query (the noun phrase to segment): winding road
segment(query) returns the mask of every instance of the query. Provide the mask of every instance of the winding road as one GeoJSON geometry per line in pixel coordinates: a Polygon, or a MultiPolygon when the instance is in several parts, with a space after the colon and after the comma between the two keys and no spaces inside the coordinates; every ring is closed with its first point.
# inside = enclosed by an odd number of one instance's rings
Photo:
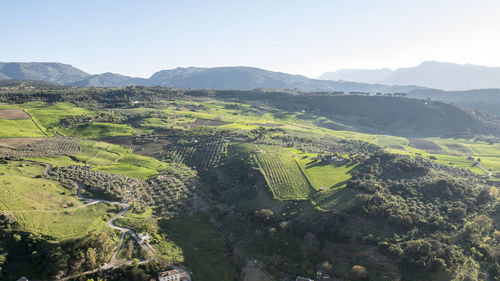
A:
{"type": "MultiPolygon", "coordinates": [[[[130,206],[128,203],[124,202],[113,201],[98,199],[87,198],[82,195],[82,190],[86,187],[83,183],[75,182],[77,186],[77,195],[78,199],[84,202],[84,206],[88,206],[99,203],[103,203],[120,206],[122,210],[113,216],[108,222],[108,226],[114,229],[121,231],[122,233],[119,244],[114,252],[110,261],[102,266],[100,269],[104,270],[115,268],[125,265],[130,265],[134,262],[130,261],[121,261],[117,260],[117,255],[123,244],[125,236],[127,233],[136,240],[142,249],[155,253],[154,249],[139,238],[137,234],[131,229],[118,226],[115,223],[116,220],[121,217],[130,210],[130,206]]],[[[98,271],[99,269],[95,269],[72,276],[67,277],[59,280],[66,280],[80,276],[93,273],[98,271]]],[[[50,164],[46,164],[45,163],[46,167],[43,173],[49,179],[49,172],[52,167],[50,164]]],[[[148,262],[151,260],[143,260],[138,263],[143,264],[148,262]]]]}
{"type": "MultiPolygon", "coordinates": [[[[155,251],[151,246],[147,244],[131,229],[118,226],[114,222],[130,210],[130,205],[126,202],[113,201],[107,200],[87,198],[82,195],[82,190],[86,187],[84,184],[75,181],[77,188],[77,195],[78,199],[84,202],[84,206],[80,206],[77,208],[88,206],[99,203],[103,203],[120,206],[122,210],[113,216],[107,223],[110,228],[121,231],[122,233],[120,241],[109,262],[105,264],[101,267],[74,275],[58,279],[59,281],[72,279],[77,277],[95,273],[101,270],[106,270],[116,268],[127,265],[128,266],[133,264],[133,261],[127,260],[118,260],[117,257],[119,250],[123,247],[124,239],[127,233],[137,241],[141,248],[147,251],[151,251],[155,255],[155,251]]],[[[180,271],[188,276],[188,280],[191,281],[191,273],[181,266],[171,265],[171,267],[180,271]]],[[[49,172],[53,165],[46,164],[45,163],[46,167],[43,172],[45,177],[49,178],[49,172]]],[[[150,259],[138,261],[138,264],[144,264],[150,262],[150,259]]]]}

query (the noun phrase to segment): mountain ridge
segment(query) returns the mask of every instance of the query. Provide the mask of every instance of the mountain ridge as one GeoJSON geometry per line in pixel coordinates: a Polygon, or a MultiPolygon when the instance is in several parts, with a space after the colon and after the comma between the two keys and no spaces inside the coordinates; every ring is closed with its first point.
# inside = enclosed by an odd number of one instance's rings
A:
{"type": "Polygon", "coordinates": [[[167,70],[161,70],[155,73],[149,78],[131,77],[109,72],[91,75],[70,65],[58,63],[12,63],[0,63],[0,80],[15,79],[36,80],[63,85],[89,87],[111,87],[135,85],[140,86],[162,86],[201,89],[230,90],[246,90],[263,88],[288,89],[310,92],[317,91],[334,92],[338,91],[349,92],[382,92],[386,93],[401,92],[409,92],[413,90],[424,88],[417,86],[388,86],[380,84],[373,84],[342,81],[329,81],[309,78],[301,75],[295,75],[252,67],[234,66],[203,68],[198,67],[178,68],[167,70]]]}
{"type": "Polygon", "coordinates": [[[376,83],[390,85],[400,84],[401,85],[416,85],[424,87],[450,91],[471,90],[475,89],[496,88],[500,88],[500,67],[496,67],[482,66],[470,64],[459,64],[446,62],[426,61],[414,67],[399,68],[392,70],[387,68],[379,69],[341,69],[334,72],[326,72],[319,77],[319,79],[332,80],[348,80],[361,83],[376,83]]]}

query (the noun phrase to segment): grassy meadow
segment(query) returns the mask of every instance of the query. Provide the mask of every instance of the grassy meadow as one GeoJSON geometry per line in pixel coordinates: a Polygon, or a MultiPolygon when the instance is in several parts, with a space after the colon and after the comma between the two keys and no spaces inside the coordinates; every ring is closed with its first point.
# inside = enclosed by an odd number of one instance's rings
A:
{"type": "Polygon", "coordinates": [[[69,190],[63,187],[57,182],[40,177],[46,166],[26,161],[12,161],[0,164],[0,208],[14,214],[21,230],[47,236],[57,240],[81,236],[93,230],[109,231],[106,222],[112,214],[116,211],[114,207],[103,204],[97,204],[90,206],[86,206],[69,190]]]}

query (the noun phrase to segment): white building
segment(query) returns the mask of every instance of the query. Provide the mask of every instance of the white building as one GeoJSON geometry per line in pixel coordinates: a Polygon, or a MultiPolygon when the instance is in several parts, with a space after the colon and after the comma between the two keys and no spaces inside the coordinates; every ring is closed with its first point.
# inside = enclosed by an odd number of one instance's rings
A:
{"type": "Polygon", "coordinates": [[[146,233],[141,233],[137,236],[144,242],[145,242],[150,239],[150,236],[146,233]]]}
{"type": "Polygon", "coordinates": [[[158,275],[158,277],[159,281],[180,281],[181,279],[181,274],[179,270],[169,270],[171,271],[161,272],[158,275]]]}

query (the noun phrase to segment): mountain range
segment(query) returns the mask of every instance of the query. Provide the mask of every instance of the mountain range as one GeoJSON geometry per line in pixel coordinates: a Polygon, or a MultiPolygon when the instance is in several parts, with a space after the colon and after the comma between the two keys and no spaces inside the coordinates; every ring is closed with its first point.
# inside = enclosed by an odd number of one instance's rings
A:
{"type": "Polygon", "coordinates": [[[373,83],[389,85],[416,85],[424,87],[451,91],[492,88],[500,88],[500,67],[490,67],[467,64],[459,64],[444,62],[429,61],[422,63],[416,67],[400,68],[393,70],[387,68],[370,70],[368,69],[343,69],[332,72],[327,72],[321,75],[318,79],[329,80],[343,80],[364,83],[373,83]]]}
{"type": "Polygon", "coordinates": [[[105,73],[92,75],[70,65],[61,63],[33,62],[27,63],[21,62],[0,62],[0,80],[14,79],[35,80],[64,85],[90,87],[112,87],[133,85],[144,86],[161,86],[200,89],[233,90],[246,90],[263,88],[274,89],[290,89],[302,91],[320,91],[333,92],[337,91],[348,92],[406,92],[423,88],[416,86],[388,86],[380,84],[375,84],[340,81],[331,81],[308,78],[304,76],[270,71],[258,68],[238,66],[234,67],[222,67],[204,68],[192,67],[158,71],[149,78],[141,78],[125,76],[113,73],[105,73]]]}
{"type": "Polygon", "coordinates": [[[370,70],[366,69],[343,69],[332,72],[326,72],[317,79],[313,79],[303,76],[265,70],[259,68],[240,66],[204,68],[195,67],[179,68],[158,71],[148,78],[131,77],[109,72],[100,74],[90,74],[70,65],[56,62],[0,62],[0,80],[15,79],[34,80],[63,85],[90,87],[114,87],[134,85],[143,86],[161,86],[200,89],[232,90],[271,89],[287,89],[303,91],[392,93],[396,92],[407,93],[417,90],[439,89],[449,91],[459,91],[473,89],[481,89],[500,88],[500,67],[487,67],[468,64],[462,65],[453,63],[429,61],[415,67],[403,68],[392,70],[387,68],[370,70]]]}

